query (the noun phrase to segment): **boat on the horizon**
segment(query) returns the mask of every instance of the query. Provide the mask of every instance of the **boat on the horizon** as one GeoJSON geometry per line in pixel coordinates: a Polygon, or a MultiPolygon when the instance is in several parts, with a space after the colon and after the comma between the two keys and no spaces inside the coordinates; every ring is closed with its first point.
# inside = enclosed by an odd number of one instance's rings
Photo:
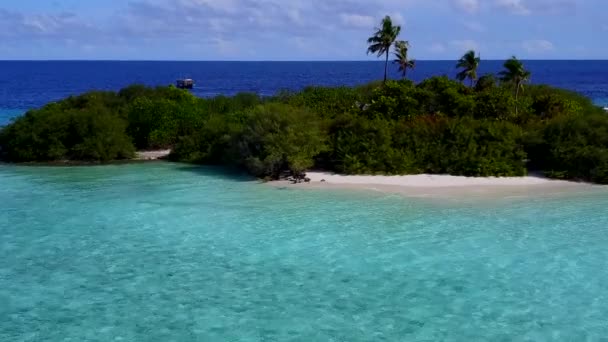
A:
{"type": "Polygon", "coordinates": [[[194,85],[194,80],[192,79],[187,78],[185,79],[178,79],[176,82],[176,87],[180,89],[193,89],[194,85]]]}

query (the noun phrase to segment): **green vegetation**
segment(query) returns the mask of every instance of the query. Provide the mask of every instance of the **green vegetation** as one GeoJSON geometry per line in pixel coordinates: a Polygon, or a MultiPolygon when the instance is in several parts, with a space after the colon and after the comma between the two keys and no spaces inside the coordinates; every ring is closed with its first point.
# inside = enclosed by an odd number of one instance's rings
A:
{"type": "Polygon", "coordinates": [[[514,56],[505,62],[504,65],[505,70],[500,73],[501,79],[503,82],[512,84],[515,89],[515,101],[516,105],[515,107],[516,113],[518,112],[519,98],[519,94],[524,88],[524,84],[530,81],[531,73],[525,69],[523,63],[514,56]]]}
{"type": "Polygon", "coordinates": [[[260,98],[251,94],[203,99],[172,87],[152,89],[134,85],[117,93],[95,92],[73,97],[29,112],[2,130],[0,136],[1,159],[14,162],[70,160],[106,161],[133,157],[135,149],[173,148],[171,160],[195,163],[239,166],[260,177],[278,178],[285,170],[297,174],[314,167],[350,174],[406,174],[426,172],[473,176],[521,176],[532,170],[544,171],[551,177],[588,180],[608,184],[608,117],[587,99],[577,94],[545,86],[529,86],[526,92],[519,95],[520,110],[515,110],[516,96],[511,83],[497,84],[492,78],[472,89],[445,77],[434,77],[418,84],[407,81],[388,81],[386,85],[372,84],[356,88],[309,88],[297,93],[284,93],[272,98],[260,98]]]}
{"type": "Polygon", "coordinates": [[[456,78],[462,82],[466,79],[469,79],[471,87],[473,87],[474,83],[478,79],[477,74],[477,70],[481,61],[480,57],[476,56],[475,51],[470,50],[459,60],[456,67],[462,69],[457,75],[456,78]]]}
{"type": "Polygon", "coordinates": [[[414,69],[415,67],[416,61],[412,59],[409,59],[408,54],[409,46],[409,42],[405,41],[396,41],[395,44],[395,58],[394,63],[398,65],[399,70],[402,74],[403,78],[406,78],[408,69],[414,69]]]}
{"type": "Polygon", "coordinates": [[[39,110],[30,111],[0,132],[0,149],[2,159],[18,162],[70,160],[93,160],[106,161],[133,157],[135,149],[127,132],[128,121],[125,116],[120,113],[121,109],[116,102],[117,96],[112,93],[91,92],[76,98],[69,98],[59,103],[52,103],[39,110]]]}
{"type": "Polygon", "coordinates": [[[393,44],[397,39],[401,31],[401,26],[394,26],[392,20],[388,15],[382,20],[381,25],[367,41],[369,45],[368,49],[368,53],[377,54],[378,57],[385,56],[384,83],[387,81],[389,52],[393,44]]]}
{"type": "MultiPolygon", "coordinates": [[[[170,87],[149,88],[134,85],[117,92],[93,92],[67,99],[27,113],[0,131],[0,159],[11,162],[42,162],[67,160],[106,161],[131,158],[136,150],[172,148],[171,160],[193,163],[237,166],[261,178],[277,179],[288,172],[300,178],[306,169],[317,168],[350,174],[390,174],[443,173],[471,176],[522,176],[533,170],[556,178],[579,179],[608,184],[608,116],[588,99],[573,92],[540,85],[523,86],[531,75],[515,57],[507,61],[499,79],[492,75],[484,75],[477,79],[478,58],[471,50],[459,61],[460,79],[471,81],[471,87],[447,77],[433,77],[416,84],[408,80],[377,82],[354,88],[343,87],[335,88],[310,87],[298,92],[282,92],[271,98],[261,98],[253,94],[239,94],[233,97],[197,98],[186,91],[170,87]]],[[[386,54],[395,41],[397,30],[386,17],[382,28],[373,38],[375,52],[386,54]],[[388,38],[384,37],[384,31],[391,32],[388,38]]],[[[414,65],[407,57],[408,43],[396,42],[395,49],[403,74],[414,65]]]]}

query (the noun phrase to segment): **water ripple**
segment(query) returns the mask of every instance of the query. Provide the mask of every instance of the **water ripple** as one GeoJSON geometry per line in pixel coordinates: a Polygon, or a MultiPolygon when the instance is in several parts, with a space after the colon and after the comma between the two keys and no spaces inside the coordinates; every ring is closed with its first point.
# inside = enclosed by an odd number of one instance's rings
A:
{"type": "Polygon", "coordinates": [[[567,196],[456,203],[361,192],[337,191],[282,191],[254,182],[180,170],[180,165],[160,163],[114,166],[59,168],[0,166],[0,331],[0,341],[202,341],[426,341],[599,340],[607,335],[608,233],[608,192],[578,193],[567,196]]]}

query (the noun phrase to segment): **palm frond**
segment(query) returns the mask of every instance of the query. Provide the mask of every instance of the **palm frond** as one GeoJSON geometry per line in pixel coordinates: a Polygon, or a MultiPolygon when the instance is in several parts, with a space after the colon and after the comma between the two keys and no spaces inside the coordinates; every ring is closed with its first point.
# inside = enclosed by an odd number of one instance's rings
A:
{"type": "Polygon", "coordinates": [[[463,81],[468,77],[468,75],[466,71],[467,70],[459,72],[456,76],[457,79],[462,82],[463,81]]]}
{"type": "Polygon", "coordinates": [[[387,77],[387,67],[389,55],[389,52],[393,44],[396,40],[401,31],[401,26],[394,26],[390,16],[385,16],[382,21],[380,27],[375,29],[375,31],[372,36],[367,39],[368,46],[367,53],[370,54],[375,54],[379,57],[386,55],[385,72],[385,82],[387,77]]]}
{"type": "Polygon", "coordinates": [[[503,82],[511,82],[519,84],[523,82],[527,82],[531,75],[529,71],[525,70],[523,63],[514,56],[505,62],[503,66],[505,69],[498,74],[503,82]]]}
{"type": "Polygon", "coordinates": [[[393,63],[398,65],[399,72],[402,72],[403,77],[405,77],[408,69],[413,69],[415,66],[415,61],[409,59],[408,54],[409,46],[409,42],[405,41],[396,41],[394,44],[394,54],[395,58],[393,63]]]}
{"type": "Polygon", "coordinates": [[[379,57],[385,54],[387,50],[384,45],[383,45],[379,43],[373,45],[368,48],[368,54],[377,54],[378,58],[379,57]]]}
{"type": "Polygon", "coordinates": [[[480,62],[480,57],[476,55],[475,50],[469,50],[459,59],[455,68],[462,69],[456,76],[458,80],[463,81],[467,79],[471,80],[471,86],[475,80],[477,80],[477,70],[479,66],[480,62]]]}

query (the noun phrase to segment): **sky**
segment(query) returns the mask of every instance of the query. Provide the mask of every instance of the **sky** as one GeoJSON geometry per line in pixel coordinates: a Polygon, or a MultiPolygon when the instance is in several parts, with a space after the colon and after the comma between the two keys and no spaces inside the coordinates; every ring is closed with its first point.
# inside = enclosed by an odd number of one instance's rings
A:
{"type": "Polygon", "coordinates": [[[602,0],[77,0],[0,0],[0,59],[48,60],[52,59],[157,60],[366,60],[375,58],[366,54],[366,41],[384,15],[390,15],[396,23],[402,25],[401,39],[410,41],[410,57],[422,60],[455,60],[470,48],[478,51],[483,59],[503,59],[514,55],[523,59],[608,59],[608,0],[602,0]]]}

